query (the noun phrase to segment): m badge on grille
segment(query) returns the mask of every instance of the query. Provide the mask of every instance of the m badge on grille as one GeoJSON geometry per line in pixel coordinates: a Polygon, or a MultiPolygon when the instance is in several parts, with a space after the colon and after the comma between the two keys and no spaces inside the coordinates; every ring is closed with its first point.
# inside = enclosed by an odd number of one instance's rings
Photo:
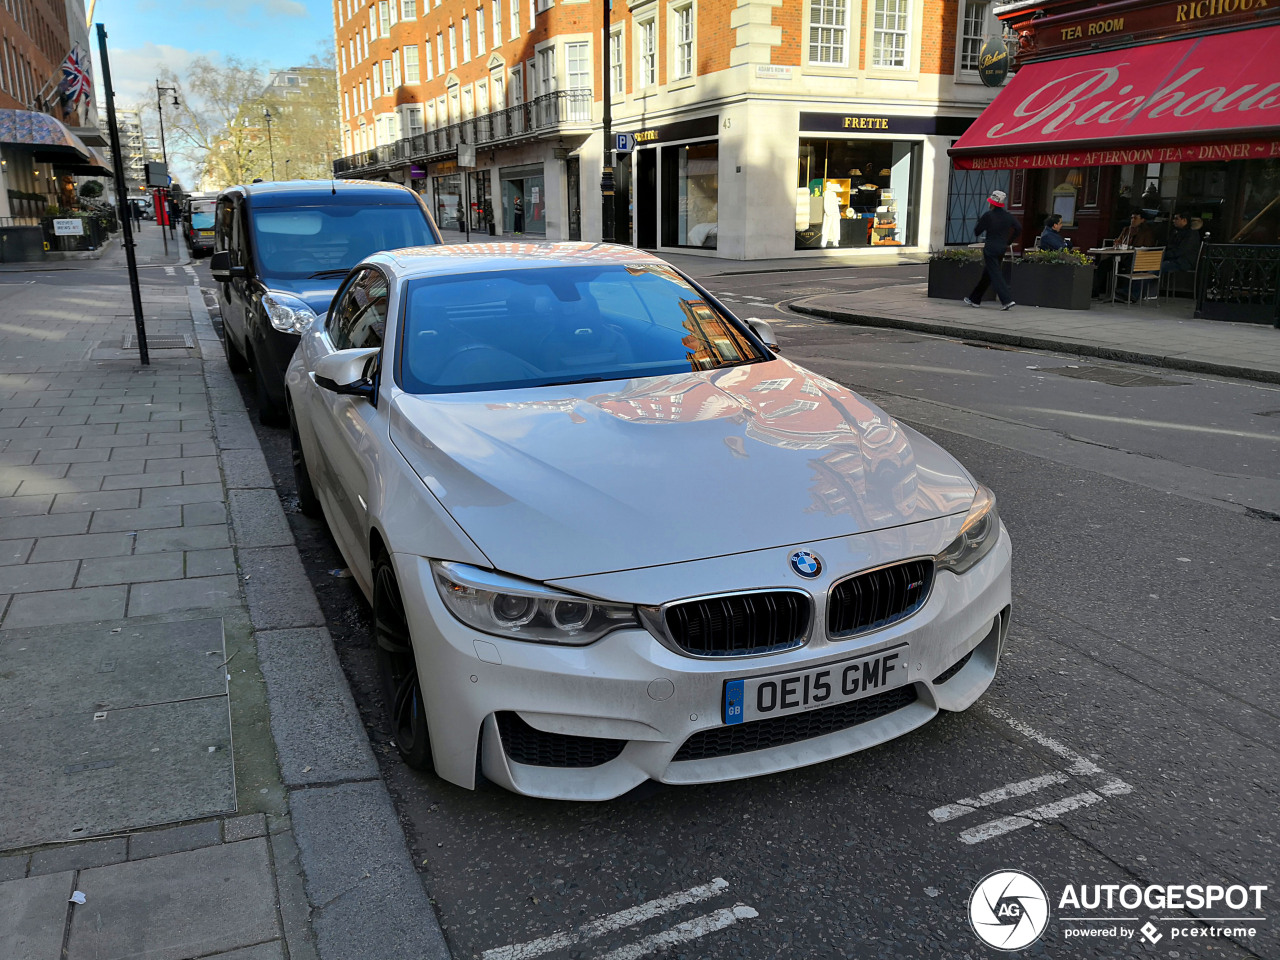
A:
{"type": "Polygon", "coordinates": [[[807,579],[812,579],[820,575],[822,568],[822,562],[816,554],[806,550],[793,552],[790,558],[790,564],[793,570],[800,576],[807,579]]]}

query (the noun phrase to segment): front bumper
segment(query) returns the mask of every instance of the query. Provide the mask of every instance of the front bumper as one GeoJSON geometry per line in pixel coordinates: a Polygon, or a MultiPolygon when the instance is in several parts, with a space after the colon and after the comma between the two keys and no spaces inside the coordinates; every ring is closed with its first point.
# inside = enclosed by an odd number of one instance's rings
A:
{"type": "MultiPolygon", "coordinates": [[[[1004,529],[993,552],[963,576],[938,573],[927,603],[910,618],[875,632],[843,641],[827,641],[819,628],[807,646],[764,657],[727,660],[693,659],[670,650],[643,629],[618,630],[588,647],[560,647],[492,637],[464,626],[449,614],[435,589],[428,560],[398,553],[394,560],[409,621],[426,702],[436,771],[447,781],[473,788],[478,761],[487,778],[515,792],[540,797],[581,800],[611,800],[649,779],[671,784],[708,783],[779,772],[847,755],[901,735],[927,722],[940,710],[963,710],[972,704],[993,680],[1009,623],[1011,545],[1004,529]],[[696,733],[725,729],[721,714],[725,680],[825,665],[904,643],[911,645],[906,695],[884,700],[882,711],[868,697],[866,716],[851,725],[805,739],[703,759],[676,759],[681,747],[696,733]],[[592,766],[541,765],[514,761],[500,734],[499,714],[518,715],[520,729],[545,736],[551,744],[576,742],[574,738],[614,742],[611,758],[592,766]]],[[[902,531],[886,531],[817,544],[830,558],[841,553],[838,544],[869,563],[832,571],[832,581],[856,570],[902,558],[902,531]]],[[[945,546],[962,518],[953,517],[916,525],[911,539],[945,546]]],[[[706,576],[687,582],[717,582],[717,566],[742,563],[740,556],[677,566],[703,568],[706,576]]],[[[814,594],[818,628],[825,608],[825,583],[805,584],[814,594]]],[[[787,556],[797,545],[760,554],[787,556]]]]}

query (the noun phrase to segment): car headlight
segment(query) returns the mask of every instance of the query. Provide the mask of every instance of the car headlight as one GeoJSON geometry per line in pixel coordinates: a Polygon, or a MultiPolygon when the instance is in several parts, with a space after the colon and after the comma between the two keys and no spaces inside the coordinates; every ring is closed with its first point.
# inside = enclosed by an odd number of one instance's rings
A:
{"type": "Polygon", "coordinates": [[[994,493],[984,485],[979,484],[971,507],[962,525],[960,534],[936,558],[936,567],[940,570],[949,570],[957,574],[963,574],[988,554],[999,540],[1000,522],[994,493]]]}
{"type": "Polygon", "coordinates": [[[293,296],[276,292],[267,292],[261,298],[262,305],[273,328],[281,332],[300,334],[304,332],[309,324],[316,319],[316,314],[305,302],[293,296]]]}
{"type": "Polygon", "coordinates": [[[432,561],[431,565],[437,588],[447,608],[459,621],[485,633],[531,642],[580,646],[594,642],[615,629],[639,625],[631,605],[601,602],[562,592],[545,586],[459,563],[432,561]]]}

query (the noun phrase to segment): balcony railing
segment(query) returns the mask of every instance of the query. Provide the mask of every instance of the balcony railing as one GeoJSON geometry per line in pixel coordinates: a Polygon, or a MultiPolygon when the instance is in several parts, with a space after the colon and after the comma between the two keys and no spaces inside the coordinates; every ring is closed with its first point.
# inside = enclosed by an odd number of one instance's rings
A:
{"type": "Polygon", "coordinates": [[[558,91],[538,97],[531,101],[439,128],[399,139],[395,142],[334,160],[334,174],[338,176],[388,165],[428,161],[452,154],[460,143],[485,146],[537,135],[563,126],[590,123],[592,114],[592,90],[585,89],[558,91]]]}

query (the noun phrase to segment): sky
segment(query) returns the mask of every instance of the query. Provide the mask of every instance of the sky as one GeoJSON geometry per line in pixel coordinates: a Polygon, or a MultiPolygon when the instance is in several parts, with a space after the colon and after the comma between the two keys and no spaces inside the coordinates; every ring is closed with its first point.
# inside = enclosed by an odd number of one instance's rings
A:
{"type": "MultiPolygon", "coordinates": [[[[128,109],[142,100],[155,101],[155,81],[162,65],[181,75],[197,55],[218,59],[230,55],[258,64],[267,71],[302,65],[312,56],[333,48],[333,23],[330,0],[97,0],[92,21],[105,24],[117,109],[128,109]]],[[[95,71],[95,91],[102,92],[96,27],[89,28],[95,71]]],[[[191,182],[190,171],[174,170],[175,175],[189,174],[182,179],[191,182]]],[[[100,120],[105,128],[105,111],[100,120]]]]}

